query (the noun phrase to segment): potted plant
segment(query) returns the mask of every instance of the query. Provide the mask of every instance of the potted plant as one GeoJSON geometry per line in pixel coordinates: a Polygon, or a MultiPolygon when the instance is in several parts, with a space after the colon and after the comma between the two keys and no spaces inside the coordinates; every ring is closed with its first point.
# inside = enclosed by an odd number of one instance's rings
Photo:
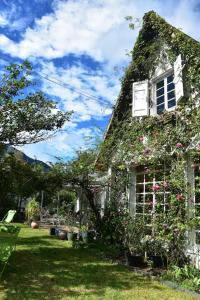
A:
{"type": "Polygon", "coordinates": [[[81,225],[80,227],[80,231],[82,239],[84,242],[87,242],[88,238],[88,226],[86,225],[81,225]]]}
{"type": "Polygon", "coordinates": [[[145,228],[143,220],[139,219],[131,219],[127,225],[126,230],[124,243],[125,249],[129,249],[125,251],[125,257],[127,264],[133,266],[137,267],[141,267],[145,265],[145,255],[144,246],[142,242],[142,239],[144,235],[144,232],[145,228]]]}
{"type": "Polygon", "coordinates": [[[162,240],[157,239],[154,237],[148,236],[148,239],[144,240],[143,239],[148,259],[151,261],[152,267],[159,268],[165,266],[166,266],[167,262],[166,255],[166,248],[167,244],[164,245],[162,240]]]}
{"type": "Polygon", "coordinates": [[[40,207],[39,202],[37,202],[35,198],[32,198],[27,204],[25,208],[26,217],[27,217],[29,223],[33,229],[35,229],[39,227],[39,222],[38,222],[40,214],[40,207]]]}

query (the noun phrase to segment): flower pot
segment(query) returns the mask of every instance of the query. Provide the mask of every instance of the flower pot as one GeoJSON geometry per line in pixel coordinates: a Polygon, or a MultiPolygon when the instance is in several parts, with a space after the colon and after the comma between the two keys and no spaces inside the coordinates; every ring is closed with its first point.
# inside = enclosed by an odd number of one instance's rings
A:
{"type": "Polygon", "coordinates": [[[89,243],[92,243],[95,239],[96,235],[95,237],[95,231],[93,230],[89,231],[88,230],[88,235],[87,239],[89,243]]]}
{"type": "Polygon", "coordinates": [[[163,267],[167,265],[167,261],[165,257],[160,256],[156,255],[153,255],[149,256],[149,258],[152,262],[153,267],[156,268],[156,267],[158,268],[163,267]]]}
{"type": "Polygon", "coordinates": [[[35,221],[32,221],[31,224],[31,228],[34,229],[38,229],[39,228],[39,224],[35,221]]]}
{"type": "Polygon", "coordinates": [[[81,234],[83,242],[87,242],[88,240],[88,232],[82,232],[81,234]]]}
{"type": "Polygon", "coordinates": [[[66,232],[63,230],[59,230],[58,233],[58,238],[61,240],[65,240],[66,238],[66,232]]]}
{"type": "Polygon", "coordinates": [[[77,233],[73,233],[73,235],[72,240],[75,241],[77,240],[78,236],[78,234],[77,233]]]}
{"type": "Polygon", "coordinates": [[[50,235],[53,236],[55,235],[55,231],[56,229],[57,228],[54,227],[50,228],[50,235]]]}
{"type": "Polygon", "coordinates": [[[73,232],[67,232],[67,237],[68,241],[73,241],[73,232]]]}
{"type": "Polygon", "coordinates": [[[132,255],[128,252],[125,253],[126,264],[130,266],[138,267],[142,267],[146,266],[146,264],[144,260],[144,256],[142,255],[132,255]]]}

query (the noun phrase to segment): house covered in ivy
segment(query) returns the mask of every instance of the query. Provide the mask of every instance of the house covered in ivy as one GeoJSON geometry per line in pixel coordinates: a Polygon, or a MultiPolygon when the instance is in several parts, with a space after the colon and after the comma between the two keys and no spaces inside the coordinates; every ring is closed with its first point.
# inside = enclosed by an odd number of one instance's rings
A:
{"type": "Polygon", "coordinates": [[[173,235],[187,235],[185,246],[185,251],[199,268],[200,266],[200,110],[199,106],[200,92],[200,43],[169,24],[152,10],[144,15],[142,27],[132,52],[132,60],[122,80],[121,90],[118,98],[96,162],[98,169],[108,172],[107,181],[99,194],[102,212],[107,204],[111,199],[112,190],[120,189],[114,194],[116,205],[123,203],[132,215],[142,217],[151,231],[154,224],[159,218],[159,233],[161,237],[168,238],[173,235]]]}

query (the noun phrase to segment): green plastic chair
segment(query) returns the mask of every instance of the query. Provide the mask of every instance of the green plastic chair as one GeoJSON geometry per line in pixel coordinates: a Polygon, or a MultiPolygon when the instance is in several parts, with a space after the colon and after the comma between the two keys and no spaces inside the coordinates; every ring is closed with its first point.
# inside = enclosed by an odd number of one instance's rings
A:
{"type": "Polygon", "coordinates": [[[9,258],[14,250],[16,250],[16,244],[18,235],[20,231],[20,227],[15,225],[10,225],[3,223],[1,223],[0,226],[0,278],[1,278],[5,269],[5,268],[8,263],[9,258]]]}
{"type": "Polygon", "coordinates": [[[11,223],[12,222],[14,217],[16,213],[16,210],[9,210],[0,223],[11,223]]]}

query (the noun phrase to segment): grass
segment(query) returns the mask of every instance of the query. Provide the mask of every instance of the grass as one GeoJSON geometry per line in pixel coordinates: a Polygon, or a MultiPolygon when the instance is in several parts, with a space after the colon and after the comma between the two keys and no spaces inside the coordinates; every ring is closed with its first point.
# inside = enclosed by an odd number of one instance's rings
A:
{"type": "Polygon", "coordinates": [[[44,230],[33,230],[25,227],[21,229],[16,252],[12,254],[9,265],[7,267],[0,283],[0,299],[3,300],[30,300],[37,299],[58,300],[62,299],[93,300],[99,299],[108,300],[131,300],[135,299],[140,300],[145,299],[152,300],[156,299],[163,300],[179,300],[187,300],[196,298],[163,286],[155,281],[147,280],[138,276],[127,268],[104,260],[96,254],[94,249],[73,249],[70,242],[64,241],[60,241],[55,238],[48,235],[48,231],[44,230]]]}

